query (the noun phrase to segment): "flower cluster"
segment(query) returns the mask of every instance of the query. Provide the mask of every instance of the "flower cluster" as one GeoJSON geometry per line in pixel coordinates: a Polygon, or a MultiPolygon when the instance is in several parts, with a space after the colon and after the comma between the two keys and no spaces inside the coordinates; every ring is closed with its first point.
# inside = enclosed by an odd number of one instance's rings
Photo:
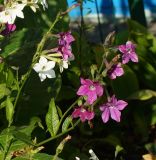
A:
{"type": "MultiPolygon", "coordinates": [[[[38,3],[37,5],[38,1],[39,0],[22,0],[21,2],[15,1],[10,1],[6,4],[5,5],[4,9],[0,13],[0,23],[4,23],[13,24],[15,21],[16,17],[23,18],[24,18],[23,10],[25,6],[30,6],[33,11],[36,12],[36,8],[39,8],[38,3]]],[[[47,8],[48,6],[46,0],[41,0],[40,2],[43,6],[43,8],[47,8]]]]}
{"type": "Polygon", "coordinates": [[[71,57],[74,57],[71,51],[71,43],[75,40],[73,36],[72,37],[71,32],[63,32],[57,35],[58,39],[58,47],[50,50],[45,50],[45,53],[43,50],[43,54],[40,58],[39,63],[36,63],[33,68],[38,73],[39,73],[40,80],[43,81],[47,78],[55,78],[55,71],[52,69],[54,68],[56,63],[59,65],[60,72],[62,73],[64,69],[67,69],[69,64],[69,61],[71,61],[71,57]],[[63,48],[65,48],[60,50],[61,46],[63,48]]]}
{"type": "Polygon", "coordinates": [[[122,76],[124,73],[124,71],[122,67],[122,64],[125,64],[129,62],[129,61],[136,62],[134,63],[138,62],[138,57],[135,51],[136,46],[131,41],[127,41],[125,45],[121,45],[117,47],[119,51],[120,51],[122,55],[121,56],[122,59],[121,62],[116,63],[118,64],[113,64],[109,70],[108,69],[107,73],[110,79],[116,79],[116,77],[122,76]]]}
{"type": "MultiPolygon", "coordinates": [[[[81,81],[81,85],[77,92],[77,96],[82,96],[85,100],[85,104],[78,106],[80,107],[76,107],[72,114],[73,119],[74,118],[80,118],[82,122],[86,121],[87,120],[89,121],[93,119],[95,115],[94,110],[94,105],[97,100],[101,97],[103,96],[104,88],[105,87],[101,85],[101,80],[97,78],[97,77],[101,77],[99,76],[95,77],[96,81],[94,81],[90,79],[85,79],[81,78],[80,81],[81,81]]],[[[113,59],[110,63],[110,65],[105,59],[106,65],[107,76],[111,79],[115,79],[119,76],[121,76],[125,73],[122,67],[122,64],[126,64],[130,61],[134,62],[138,62],[138,57],[135,51],[136,46],[130,41],[128,41],[125,45],[121,45],[117,47],[120,52],[121,52],[121,57],[118,56],[113,59]],[[120,63],[119,60],[120,57],[122,58],[120,63]]],[[[99,105],[99,108],[102,113],[101,118],[102,116],[102,122],[107,123],[110,118],[111,118],[117,122],[120,122],[121,116],[121,112],[128,104],[128,103],[122,100],[118,100],[114,94],[111,98],[110,96],[109,98],[108,91],[105,92],[107,92],[107,102],[103,104],[99,105]]],[[[105,89],[106,90],[106,86],[105,89]]]]}

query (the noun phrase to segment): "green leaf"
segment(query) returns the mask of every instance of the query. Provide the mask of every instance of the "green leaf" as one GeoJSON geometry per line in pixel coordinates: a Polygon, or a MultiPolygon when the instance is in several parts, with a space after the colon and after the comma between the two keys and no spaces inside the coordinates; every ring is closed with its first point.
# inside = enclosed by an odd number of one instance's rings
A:
{"type": "Polygon", "coordinates": [[[147,100],[153,97],[156,97],[156,91],[154,91],[146,89],[147,90],[141,90],[134,93],[127,98],[130,99],[143,100],[147,100]]]}
{"type": "Polygon", "coordinates": [[[55,136],[57,134],[59,127],[59,118],[56,106],[55,105],[54,98],[52,98],[49,105],[49,109],[47,114],[46,115],[46,122],[47,128],[51,135],[51,136],[55,136]]]}
{"type": "Polygon", "coordinates": [[[34,145],[31,140],[30,137],[31,136],[29,136],[24,133],[17,131],[13,131],[12,133],[15,138],[26,143],[26,144],[33,145],[34,147],[34,145]]]}
{"type": "Polygon", "coordinates": [[[6,117],[9,123],[9,127],[10,126],[13,120],[14,110],[14,106],[13,105],[10,97],[7,97],[6,104],[6,117]]]}
{"type": "Polygon", "coordinates": [[[3,84],[0,84],[0,99],[1,99],[5,96],[9,95],[10,94],[10,90],[7,88],[5,83],[1,83],[3,84]]]}
{"type": "Polygon", "coordinates": [[[33,117],[33,119],[32,117],[28,126],[25,126],[21,128],[17,128],[17,130],[21,132],[27,134],[25,135],[31,136],[32,131],[38,126],[43,129],[44,129],[44,128],[41,122],[40,118],[36,117],[33,117]]]}
{"type": "Polygon", "coordinates": [[[65,132],[68,128],[71,123],[72,123],[72,117],[70,116],[66,118],[62,125],[62,132],[65,132]]]}
{"type": "Polygon", "coordinates": [[[114,94],[119,98],[123,99],[128,97],[135,92],[139,90],[139,87],[138,80],[134,72],[127,66],[124,67],[125,73],[122,77],[121,77],[116,78],[118,79],[112,80],[112,87],[114,91],[114,94]]]}

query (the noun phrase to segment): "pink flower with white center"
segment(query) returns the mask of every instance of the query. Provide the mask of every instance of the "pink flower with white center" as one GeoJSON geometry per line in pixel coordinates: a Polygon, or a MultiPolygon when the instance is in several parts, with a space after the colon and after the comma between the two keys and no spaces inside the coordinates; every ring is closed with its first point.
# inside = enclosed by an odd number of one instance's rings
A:
{"type": "Polygon", "coordinates": [[[87,120],[89,121],[93,119],[95,115],[93,111],[89,111],[84,108],[81,106],[82,107],[75,108],[72,114],[73,119],[74,118],[78,118],[79,117],[83,123],[84,122],[87,120]]]}
{"type": "Polygon", "coordinates": [[[116,79],[116,77],[122,76],[124,73],[124,71],[120,63],[113,65],[110,70],[109,69],[107,73],[110,79],[116,79]]]}
{"type": "Polygon", "coordinates": [[[108,101],[108,102],[100,106],[100,110],[103,112],[102,115],[102,119],[104,123],[108,122],[108,121],[110,117],[114,120],[118,122],[120,122],[121,113],[120,111],[124,109],[128,104],[128,103],[122,100],[117,100],[117,99],[114,94],[108,101]]]}
{"type": "Polygon", "coordinates": [[[131,41],[127,41],[125,45],[122,45],[118,46],[119,51],[123,53],[122,56],[122,63],[125,64],[129,62],[131,60],[133,62],[137,63],[138,61],[138,57],[135,51],[136,46],[131,41]]]}
{"type": "Polygon", "coordinates": [[[85,79],[81,78],[81,85],[77,92],[77,95],[84,96],[88,97],[87,98],[87,100],[86,100],[88,104],[93,104],[96,100],[97,98],[102,96],[103,94],[103,89],[102,85],[98,82],[93,82],[93,81],[89,79],[85,79]]]}

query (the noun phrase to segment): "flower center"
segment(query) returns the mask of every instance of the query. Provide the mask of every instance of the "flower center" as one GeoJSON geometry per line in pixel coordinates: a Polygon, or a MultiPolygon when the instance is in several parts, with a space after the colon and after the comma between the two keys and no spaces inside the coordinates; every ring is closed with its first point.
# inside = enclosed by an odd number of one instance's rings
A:
{"type": "Polygon", "coordinates": [[[89,86],[89,89],[92,91],[96,89],[94,85],[90,85],[92,86],[89,86]]]}
{"type": "Polygon", "coordinates": [[[81,108],[81,112],[85,112],[86,110],[83,108],[81,108]]]}
{"type": "Polygon", "coordinates": [[[44,71],[46,67],[44,65],[42,68],[42,71],[44,71]]]}

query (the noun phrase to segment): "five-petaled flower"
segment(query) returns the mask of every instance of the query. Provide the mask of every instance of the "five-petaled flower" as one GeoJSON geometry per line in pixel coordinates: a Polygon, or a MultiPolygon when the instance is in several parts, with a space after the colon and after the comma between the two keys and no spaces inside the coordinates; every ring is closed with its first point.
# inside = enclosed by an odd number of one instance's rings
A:
{"type": "Polygon", "coordinates": [[[77,95],[86,96],[87,98],[86,102],[89,104],[93,104],[96,100],[98,96],[99,96],[99,97],[103,95],[103,89],[102,85],[98,82],[93,82],[93,81],[89,79],[85,79],[81,78],[81,85],[77,92],[77,95]]]}
{"type": "Polygon", "coordinates": [[[122,76],[124,73],[124,71],[121,65],[121,63],[117,63],[119,64],[115,64],[111,67],[110,71],[109,69],[107,73],[110,79],[116,79],[116,77],[122,76]]]}
{"type": "Polygon", "coordinates": [[[131,41],[127,41],[125,45],[119,45],[118,48],[121,53],[122,51],[122,63],[125,64],[129,62],[131,60],[133,62],[138,62],[138,57],[135,51],[136,46],[131,41]]]}
{"type": "Polygon", "coordinates": [[[17,17],[24,18],[24,15],[22,10],[23,10],[26,4],[20,4],[15,2],[9,7],[5,8],[5,10],[1,12],[0,13],[0,23],[4,23],[13,24],[16,18],[17,17]]]}
{"type": "Polygon", "coordinates": [[[37,73],[39,73],[40,80],[43,81],[47,78],[54,78],[56,77],[55,72],[53,69],[55,66],[55,62],[53,61],[48,61],[45,57],[41,56],[39,60],[39,63],[36,63],[33,68],[37,73]]]}
{"type": "Polygon", "coordinates": [[[74,118],[78,118],[79,117],[83,123],[84,122],[87,120],[89,121],[93,119],[95,115],[93,111],[89,111],[81,106],[79,107],[74,109],[73,113],[72,114],[73,119],[74,118]]]}
{"type": "Polygon", "coordinates": [[[105,124],[109,119],[110,117],[114,120],[118,122],[120,122],[121,113],[120,111],[124,109],[128,104],[128,103],[122,100],[117,100],[117,98],[115,96],[114,94],[108,101],[108,102],[100,106],[100,110],[103,112],[102,115],[102,119],[105,124]]]}

